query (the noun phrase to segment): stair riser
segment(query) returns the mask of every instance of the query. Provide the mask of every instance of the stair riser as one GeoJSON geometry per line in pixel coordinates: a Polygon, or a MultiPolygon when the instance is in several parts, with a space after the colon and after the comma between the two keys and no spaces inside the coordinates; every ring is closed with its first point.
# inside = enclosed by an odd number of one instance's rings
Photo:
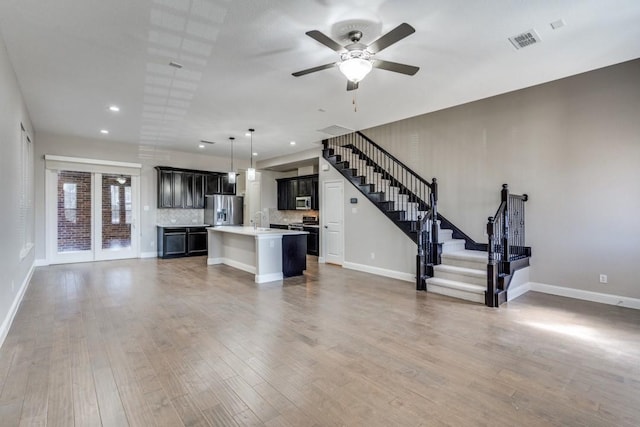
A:
{"type": "Polygon", "coordinates": [[[446,257],[446,253],[443,253],[442,258],[442,263],[445,264],[459,267],[475,269],[482,270],[486,270],[487,266],[487,261],[480,262],[482,261],[467,260],[455,259],[446,257]]]}
{"type": "MultiPolygon", "coordinates": [[[[446,240],[442,247],[442,252],[443,254],[455,252],[464,250],[465,248],[465,242],[463,241],[457,241],[455,242],[451,240],[446,240]]],[[[439,240],[441,240],[439,235],[439,240]]],[[[447,264],[449,264],[448,261],[447,264]]],[[[443,262],[444,264],[444,259],[443,262]]]]}
{"type": "Polygon", "coordinates": [[[468,292],[462,290],[445,287],[438,285],[429,284],[427,280],[427,292],[429,292],[449,296],[455,298],[461,299],[472,302],[479,303],[484,303],[484,294],[480,294],[468,292]]]}
{"type": "Polygon", "coordinates": [[[451,280],[483,286],[487,286],[487,281],[486,277],[471,276],[467,275],[459,274],[454,273],[435,270],[434,273],[434,277],[444,279],[451,280]]]}

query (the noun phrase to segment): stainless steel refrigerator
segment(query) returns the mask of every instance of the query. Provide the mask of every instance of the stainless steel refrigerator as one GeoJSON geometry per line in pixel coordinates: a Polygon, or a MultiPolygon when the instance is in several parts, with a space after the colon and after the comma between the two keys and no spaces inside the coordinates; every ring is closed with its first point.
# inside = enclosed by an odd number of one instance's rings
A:
{"type": "Polygon", "coordinates": [[[229,225],[243,225],[243,196],[219,195],[209,195],[205,197],[204,223],[214,226],[229,225]]]}

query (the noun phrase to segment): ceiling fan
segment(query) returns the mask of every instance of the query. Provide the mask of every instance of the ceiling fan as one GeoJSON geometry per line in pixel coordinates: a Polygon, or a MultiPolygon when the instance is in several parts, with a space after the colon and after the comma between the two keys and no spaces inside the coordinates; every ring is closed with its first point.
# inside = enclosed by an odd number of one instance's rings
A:
{"type": "Polygon", "coordinates": [[[296,77],[331,68],[337,65],[342,73],[348,78],[347,91],[358,89],[358,83],[374,68],[382,69],[412,76],[417,73],[419,67],[387,61],[375,58],[376,54],[415,32],[414,28],[405,22],[393,29],[368,45],[360,43],[363,33],[356,30],[348,32],[348,37],[351,43],[343,46],[318,30],[307,31],[305,34],[340,54],[340,60],[332,63],[326,64],[293,73],[291,74],[296,77]]]}

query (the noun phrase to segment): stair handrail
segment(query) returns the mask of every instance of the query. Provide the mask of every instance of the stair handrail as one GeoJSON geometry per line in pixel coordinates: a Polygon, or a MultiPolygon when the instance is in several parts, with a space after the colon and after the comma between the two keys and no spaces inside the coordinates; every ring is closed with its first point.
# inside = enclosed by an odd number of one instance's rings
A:
{"type": "Polygon", "coordinates": [[[498,276],[511,274],[510,263],[517,259],[530,256],[530,248],[525,247],[525,216],[524,203],[529,199],[527,194],[520,195],[510,194],[508,184],[503,184],[501,192],[501,202],[494,216],[488,218],[487,226],[488,246],[487,283],[486,304],[491,307],[497,306],[496,292],[504,289],[498,289],[499,284],[498,276]]]}
{"type": "Polygon", "coordinates": [[[431,183],[430,183],[394,156],[385,149],[373,141],[368,137],[360,131],[356,131],[356,133],[363,138],[377,149],[384,153],[395,162],[396,162],[409,172],[411,174],[417,178],[422,182],[431,188],[431,183]]]}

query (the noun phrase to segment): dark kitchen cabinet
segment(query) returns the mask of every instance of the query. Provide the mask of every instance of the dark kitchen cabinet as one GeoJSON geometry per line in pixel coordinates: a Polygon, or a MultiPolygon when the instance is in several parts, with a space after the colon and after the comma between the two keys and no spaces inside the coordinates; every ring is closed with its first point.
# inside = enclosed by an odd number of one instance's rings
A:
{"type": "Polygon", "coordinates": [[[173,171],[158,170],[158,208],[173,208],[173,171]]]}
{"type": "Polygon", "coordinates": [[[284,235],[282,238],[282,261],[283,277],[289,277],[302,275],[304,270],[306,270],[306,264],[307,242],[306,236],[302,234],[300,235],[284,235]]]}
{"type": "Polygon", "coordinates": [[[310,175],[308,176],[277,179],[277,192],[278,210],[296,210],[296,197],[310,196],[311,198],[312,209],[316,210],[319,208],[318,197],[318,175],[310,175]]]}
{"type": "Polygon", "coordinates": [[[318,186],[319,181],[318,176],[316,176],[312,178],[311,200],[311,209],[314,210],[319,210],[319,184],[318,186]]]}
{"type": "Polygon", "coordinates": [[[298,197],[307,196],[311,196],[312,192],[312,186],[313,182],[311,177],[307,177],[305,178],[299,178],[297,181],[298,188],[297,191],[297,195],[298,197]]]}
{"type": "Polygon", "coordinates": [[[219,184],[220,182],[220,188],[219,186],[220,191],[219,194],[228,195],[235,195],[236,193],[236,184],[234,183],[230,183],[229,180],[228,174],[222,174],[224,175],[220,175],[219,184]]]}
{"type": "Polygon", "coordinates": [[[204,208],[205,202],[205,195],[222,194],[226,194],[235,195],[236,189],[235,184],[229,184],[227,173],[181,169],[163,166],[157,166],[158,174],[158,189],[157,204],[158,208],[179,208],[200,209],[204,208]]]}
{"type": "Polygon", "coordinates": [[[183,208],[191,208],[200,209],[204,208],[204,200],[206,180],[206,175],[199,173],[185,173],[183,180],[183,208]]]}
{"type": "Polygon", "coordinates": [[[309,232],[307,236],[307,254],[312,255],[319,256],[319,227],[303,227],[303,230],[309,232]]]}
{"type": "Polygon", "coordinates": [[[208,233],[206,229],[201,227],[189,227],[187,230],[187,255],[191,256],[198,255],[207,255],[207,237],[208,233]]]}
{"type": "Polygon", "coordinates": [[[157,245],[159,258],[173,258],[189,256],[207,255],[207,232],[205,227],[167,227],[157,226],[157,245]]]}

